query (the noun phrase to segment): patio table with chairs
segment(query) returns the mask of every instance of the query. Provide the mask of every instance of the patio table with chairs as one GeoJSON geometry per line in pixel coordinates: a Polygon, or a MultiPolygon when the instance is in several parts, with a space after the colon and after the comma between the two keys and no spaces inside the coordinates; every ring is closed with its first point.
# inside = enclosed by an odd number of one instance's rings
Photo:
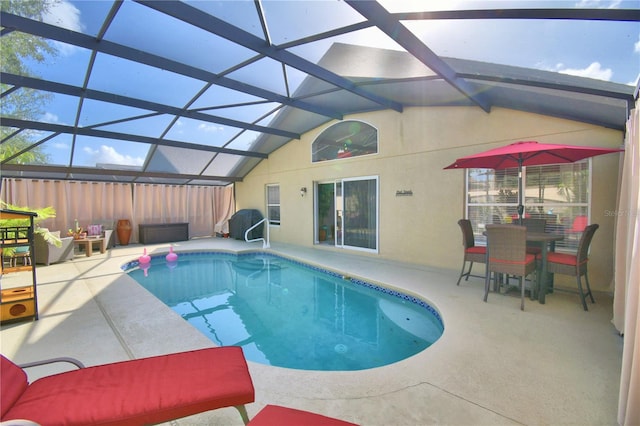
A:
{"type": "MultiPolygon", "coordinates": [[[[487,230],[482,233],[487,236],[486,265],[487,263],[485,279],[488,283],[491,272],[500,272],[509,274],[511,265],[527,261],[527,254],[534,255],[534,263],[533,268],[536,272],[536,283],[530,290],[530,296],[532,300],[537,298],[540,304],[544,304],[551,279],[548,272],[548,260],[549,246],[556,242],[565,239],[562,234],[542,232],[536,227],[520,226],[516,224],[507,224],[505,225],[488,225],[488,227],[497,226],[505,230],[500,234],[490,238],[487,230]],[[520,242],[512,241],[510,246],[506,248],[506,258],[494,258],[492,254],[492,246],[503,245],[502,236],[509,237],[510,233],[519,233],[523,235],[520,242]],[[535,247],[529,247],[526,243],[535,243],[535,247]],[[502,264],[502,267],[495,267],[495,263],[502,264]],[[538,263],[538,253],[541,257],[538,263]],[[505,264],[510,266],[505,268],[505,264]]],[[[524,275],[520,284],[524,287],[524,275]]]]}
{"type": "MultiPolygon", "coordinates": [[[[539,228],[531,228],[523,225],[511,224],[490,224],[483,233],[487,238],[487,243],[485,259],[486,266],[485,281],[485,303],[489,290],[490,276],[492,272],[518,276],[522,292],[521,310],[524,308],[524,287],[525,277],[535,270],[536,276],[535,285],[531,285],[530,294],[532,300],[537,299],[540,304],[544,304],[546,296],[553,284],[553,274],[561,274],[575,277],[581,302],[584,310],[588,310],[586,299],[588,295],[591,303],[595,303],[590,287],[587,271],[588,253],[592,238],[599,225],[595,224],[588,225],[583,232],[575,254],[555,252],[553,248],[555,243],[564,239],[564,235],[551,232],[540,232],[539,228]],[[583,275],[586,292],[581,279],[583,275]],[[528,244],[535,243],[534,247],[528,244]]],[[[465,275],[464,268],[458,281],[464,276],[470,276],[470,269],[465,275]]]]}

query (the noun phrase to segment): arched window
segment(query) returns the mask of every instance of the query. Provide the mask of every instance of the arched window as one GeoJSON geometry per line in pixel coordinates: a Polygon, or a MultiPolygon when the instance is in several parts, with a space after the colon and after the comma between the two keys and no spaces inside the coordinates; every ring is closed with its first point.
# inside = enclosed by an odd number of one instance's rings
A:
{"type": "Polygon", "coordinates": [[[323,131],[312,144],[312,162],[318,162],[343,158],[347,158],[364,155],[375,154],[378,152],[378,138],[377,129],[366,123],[352,120],[348,120],[334,124],[323,131]]]}

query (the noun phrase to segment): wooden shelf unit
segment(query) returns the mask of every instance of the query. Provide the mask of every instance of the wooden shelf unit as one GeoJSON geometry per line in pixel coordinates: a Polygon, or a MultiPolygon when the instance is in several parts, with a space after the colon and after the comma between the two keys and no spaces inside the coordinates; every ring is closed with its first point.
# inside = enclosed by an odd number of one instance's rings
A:
{"type": "Polygon", "coordinates": [[[28,221],[29,225],[5,226],[0,226],[0,246],[3,252],[5,248],[28,246],[31,261],[29,265],[6,266],[3,257],[0,281],[0,322],[19,321],[30,319],[38,320],[37,289],[34,244],[34,218],[38,214],[31,212],[25,212],[9,210],[0,210],[0,220],[11,219],[23,219],[28,221]],[[18,286],[12,286],[8,288],[3,288],[3,275],[18,272],[31,272],[31,274],[21,274],[18,284],[25,284],[18,286]]]}

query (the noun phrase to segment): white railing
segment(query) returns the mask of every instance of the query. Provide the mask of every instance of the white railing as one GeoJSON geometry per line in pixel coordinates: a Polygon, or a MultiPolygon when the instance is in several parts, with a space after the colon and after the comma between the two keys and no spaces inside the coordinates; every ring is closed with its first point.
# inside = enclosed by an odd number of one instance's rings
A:
{"type": "Polygon", "coordinates": [[[245,231],[245,233],[244,238],[246,242],[253,242],[262,240],[263,242],[263,248],[270,248],[269,235],[269,226],[268,221],[265,226],[266,232],[266,239],[264,238],[257,238],[252,240],[248,240],[248,236],[249,232],[253,230],[255,228],[264,223],[268,220],[268,218],[264,218],[245,231]]]}

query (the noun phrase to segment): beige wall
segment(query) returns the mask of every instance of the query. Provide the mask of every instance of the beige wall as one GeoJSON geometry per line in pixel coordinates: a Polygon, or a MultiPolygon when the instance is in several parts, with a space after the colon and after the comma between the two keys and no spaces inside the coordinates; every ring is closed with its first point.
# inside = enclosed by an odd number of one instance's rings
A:
{"type": "MultiPolygon", "coordinates": [[[[280,184],[282,226],[271,228],[271,240],[313,247],[313,181],[360,176],[379,176],[380,212],[379,254],[365,254],[385,259],[456,269],[460,268],[462,258],[461,234],[456,221],[464,215],[464,171],[442,169],[459,157],[521,140],[536,140],[541,142],[612,147],[620,147],[623,141],[622,132],[571,121],[504,109],[495,108],[488,114],[478,108],[464,107],[440,108],[408,108],[402,113],[386,111],[352,115],[344,119],[359,119],[377,128],[379,133],[379,154],[311,164],[311,145],[315,137],[333,122],[304,134],[301,139],[292,141],[261,162],[242,182],[236,184],[237,209],[255,208],[265,213],[265,185],[271,183],[280,184]],[[396,190],[411,190],[414,196],[396,197],[396,190]],[[308,187],[308,196],[300,197],[300,187],[308,187]]],[[[609,290],[613,269],[613,218],[606,211],[615,211],[619,155],[611,154],[593,159],[593,175],[592,222],[599,223],[601,227],[594,238],[590,263],[590,281],[594,289],[609,290]]],[[[324,247],[318,249],[345,250],[324,247]]]]}

